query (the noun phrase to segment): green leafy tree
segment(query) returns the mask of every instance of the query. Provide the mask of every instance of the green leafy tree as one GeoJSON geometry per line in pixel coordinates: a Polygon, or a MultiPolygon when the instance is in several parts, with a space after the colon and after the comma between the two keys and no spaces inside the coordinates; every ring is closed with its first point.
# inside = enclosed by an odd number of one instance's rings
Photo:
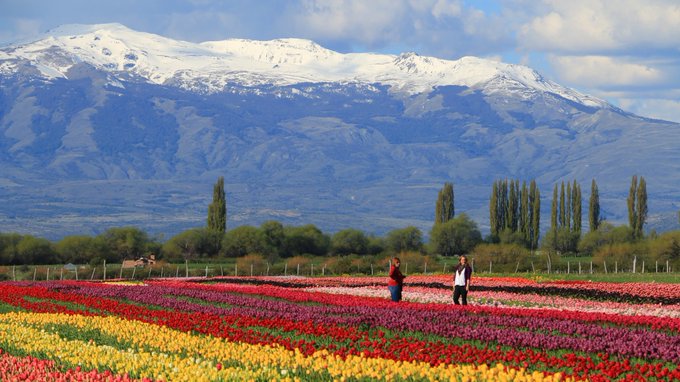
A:
{"type": "Polygon", "coordinates": [[[441,190],[439,191],[438,196],[436,203],[435,216],[435,224],[443,223],[453,218],[455,214],[454,205],[454,199],[453,184],[446,182],[441,190]]]}
{"type": "Polygon", "coordinates": [[[637,233],[637,227],[638,221],[636,204],[637,196],[637,182],[637,174],[632,177],[631,185],[629,190],[629,194],[627,199],[629,227],[633,230],[633,232],[637,233]]]}
{"type": "Polygon", "coordinates": [[[111,228],[99,235],[103,241],[104,247],[103,249],[107,251],[105,258],[110,261],[121,261],[125,259],[131,259],[138,258],[145,254],[147,250],[149,239],[146,233],[134,227],[118,227],[111,228]]]}
{"type": "MultiPolygon", "coordinates": [[[[500,234],[499,217],[499,189],[499,181],[494,181],[492,188],[492,192],[490,198],[489,210],[490,214],[490,232],[492,237],[496,237],[500,234]]],[[[679,214],[680,217],[680,211],[679,214]]]]}
{"type": "Polygon", "coordinates": [[[205,228],[193,228],[182,232],[174,236],[163,245],[162,251],[165,257],[171,260],[190,260],[205,257],[213,257],[217,255],[220,249],[220,244],[223,235],[216,231],[205,228]]]}
{"type": "Polygon", "coordinates": [[[551,231],[555,232],[558,228],[559,219],[558,218],[558,187],[556,184],[554,187],[551,208],[551,231]]]}
{"type": "Polygon", "coordinates": [[[281,252],[285,239],[285,235],[284,226],[278,221],[271,220],[265,222],[261,224],[260,229],[263,233],[266,239],[267,243],[275,252],[275,254],[279,254],[281,252]]]}
{"type": "Polygon", "coordinates": [[[637,211],[636,216],[637,220],[636,225],[636,237],[640,238],[643,237],[644,227],[647,217],[648,212],[646,182],[644,177],[640,177],[638,186],[637,191],[637,211]]]}
{"type": "Polygon", "coordinates": [[[51,264],[57,262],[57,256],[51,242],[47,239],[34,237],[29,235],[24,235],[17,245],[17,254],[22,264],[51,264]]]}
{"type": "Polygon", "coordinates": [[[391,231],[386,235],[385,244],[388,250],[394,253],[409,252],[407,251],[419,252],[423,250],[423,239],[421,230],[414,226],[410,226],[405,228],[397,229],[391,231]]]}
{"type": "Polygon", "coordinates": [[[285,237],[281,255],[284,257],[289,257],[306,254],[321,256],[327,255],[330,247],[330,240],[328,236],[324,235],[322,231],[312,224],[308,224],[297,227],[284,227],[285,237]]]}
{"type": "Polygon", "coordinates": [[[568,225],[567,218],[566,201],[565,189],[565,185],[563,181],[561,184],[560,192],[559,207],[559,228],[563,228],[568,225]]]}
{"type": "Polygon", "coordinates": [[[227,212],[226,209],[226,198],[224,188],[224,177],[219,177],[213,189],[213,200],[208,209],[207,228],[223,233],[226,231],[227,212]]]}
{"type": "Polygon", "coordinates": [[[590,232],[593,232],[597,230],[601,222],[600,213],[600,209],[599,192],[597,184],[594,178],[591,183],[591,193],[589,201],[589,218],[590,232]]]}
{"type": "Polygon", "coordinates": [[[331,241],[331,250],[334,254],[341,255],[357,254],[362,255],[368,253],[368,239],[364,233],[359,230],[350,228],[339,231],[332,236],[331,241]]]}
{"type": "Polygon", "coordinates": [[[520,193],[520,204],[519,227],[519,231],[523,239],[524,243],[530,243],[531,238],[530,231],[530,215],[529,211],[530,207],[529,189],[527,188],[526,181],[524,181],[521,188],[520,193]]]}
{"type": "Polygon", "coordinates": [[[482,241],[481,234],[475,222],[470,219],[467,215],[463,213],[448,222],[434,225],[431,231],[430,240],[431,252],[447,256],[465,254],[469,253],[474,247],[482,241]]]}
{"type": "Polygon", "coordinates": [[[88,236],[74,235],[65,237],[55,244],[55,249],[59,257],[60,262],[67,263],[74,263],[78,264],[87,263],[96,258],[101,258],[95,242],[95,238],[88,236]]]}
{"type": "Polygon", "coordinates": [[[22,235],[15,233],[10,233],[4,234],[0,233],[0,264],[7,265],[14,264],[18,264],[19,262],[17,247],[18,243],[21,241],[22,235]]]}
{"type": "Polygon", "coordinates": [[[537,248],[539,240],[540,234],[540,212],[541,208],[540,191],[534,179],[530,184],[529,198],[531,207],[530,208],[530,225],[531,229],[530,236],[530,248],[537,248]]]}
{"type": "Polygon", "coordinates": [[[221,246],[221,252],[224,256],[232,258],[239,257],[252,254],[269,255],[273,249],[267,245],[267,239],[264,233],[256,227],[250,226],[239,226],[237,228],[227,231],[223,238],[221,246]]]}
{"type": "Polygon", "coordinates": [[[571,226],[572,227],[572,231],[576,233],[580,236],[582,227],[582,199],[581,188],[579,184],[574,179],[572,190],[572,218],[573,222],[571,226]]]}

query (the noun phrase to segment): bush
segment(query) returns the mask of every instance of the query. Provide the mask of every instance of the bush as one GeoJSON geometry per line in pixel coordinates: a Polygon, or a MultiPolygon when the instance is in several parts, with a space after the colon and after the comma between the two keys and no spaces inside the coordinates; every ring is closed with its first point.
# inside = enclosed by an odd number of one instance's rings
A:
{"type": "Polygon", "coordinates": [[[488,271],[490,263],[492,272],[523,272],[531,269],[530,258],[530,251],[518,244],[479,244],[470,254],[471,260],[473,259],[477,272],[488,271]]]}

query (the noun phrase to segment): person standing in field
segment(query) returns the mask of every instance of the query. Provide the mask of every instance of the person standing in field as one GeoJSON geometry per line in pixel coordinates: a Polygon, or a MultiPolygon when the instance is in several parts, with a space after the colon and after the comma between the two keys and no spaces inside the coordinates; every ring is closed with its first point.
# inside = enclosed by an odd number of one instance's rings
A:
{"type": "Polygon", "coordinates": [[[400,259],[397,257],[393,257],[391,264],[389,274],[388,288],[390,292],[392,301],[397,302],[401,301],[402,295],[403,281],[405,277],[400,271],[400,259]]]}
{"type": "Polygon", "coordinates": [[[472,269],[468,263],[466,256],[461,256],[459,265],[456,268],[454,273],[453,292],[453,300],[454,304],[458,305],[460,304],[459,300],[462,296],[462,305],[467,305],[467,295],[469,291],[470,282],[472,271],[472,269]]]}

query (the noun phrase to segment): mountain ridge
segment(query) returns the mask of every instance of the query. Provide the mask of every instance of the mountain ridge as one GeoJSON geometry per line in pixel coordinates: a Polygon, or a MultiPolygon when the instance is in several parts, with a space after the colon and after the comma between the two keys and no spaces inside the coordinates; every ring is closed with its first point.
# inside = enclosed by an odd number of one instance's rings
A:
{"type": "Polygon", "coordinates": [[[678,226],[671,218],[678,209],[680,173],[680,128],[678,124],[639,117],[546,79],[532,69],[470,57],[450,61],[408,53],[393,55],[333,52],[305,39],[283,39],[261,42],[234,40],[201,43],[181,42],[111,24],[63,28],[38,45],[20,44],[0,48],[0,198],[6,202],[0,212],[0,231],[17,230],[49,236],[96,233],[111,225],[138,225],[152,232],[170,234],[203,224],[215,178],[225,175],[230,227],[277,218],[288,224],[316,224],[327,232],[352,227],[379,234],[413,224],[427,233],[432,223],[436,194],[445,181],[455,183],[456,212],[467,212],[485,230],[488,223],[488,198],[493,180],[504,178],[537,179],[542,195],[543,226],[547,225],[552,187],[557,183],[577,179],[585,190],[594,178],[598,182],[604,217],[613,222],[626,223],[626,198],[632,174],[646,177],[650,199],[650,228],[667,229],[678,226]],[[474,75],[463,82],[453,81],[467,73],[474,75]],[[324,57],[335,64],[327,65],[315,58],[324,57]],[[293,49],[289,56],[281,55],[283,49],[293,49]],[[125,39],[138,48],[127,49],[125,39]]]}

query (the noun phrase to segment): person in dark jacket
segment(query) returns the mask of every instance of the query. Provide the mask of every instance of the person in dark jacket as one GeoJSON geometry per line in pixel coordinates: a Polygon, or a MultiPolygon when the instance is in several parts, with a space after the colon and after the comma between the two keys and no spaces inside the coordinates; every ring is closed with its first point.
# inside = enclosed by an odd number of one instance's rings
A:
{"type": "Polygon", "coordinates": [[[400,259],[397,257],[393,257],[391,264],[389,274],[388,288],[390,292],[392,301],[397,302],[401,301],[402,295],[403,281],[405,277],[400,271],[400,259]]]}
{"type": "Polygon", "coordinates": [[[469,291],[472,269],[468,263],[466,256],[461,256],[459,265],[456,268],[454,274],[453,287],[454,289],[453,294],[453,298],[454,304],[458,305],[460,304],[459,300],[462,296],[462,305],[467,305],[467,295],[469,291]]]}

